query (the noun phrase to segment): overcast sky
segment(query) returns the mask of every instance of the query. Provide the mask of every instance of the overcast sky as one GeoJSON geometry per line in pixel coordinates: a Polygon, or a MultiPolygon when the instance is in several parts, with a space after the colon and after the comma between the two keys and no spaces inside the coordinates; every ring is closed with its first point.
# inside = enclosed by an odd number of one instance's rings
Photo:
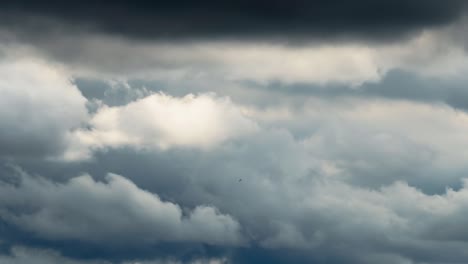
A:
{"type": "Polygon", "coordinates": [[[468,60],[468,2],[463,0],[337,0],[141,1],[58,1],[0,0],[0,264],[256,264],[261,263],[316,264],[443,264],[468,263],[468,60]]]}

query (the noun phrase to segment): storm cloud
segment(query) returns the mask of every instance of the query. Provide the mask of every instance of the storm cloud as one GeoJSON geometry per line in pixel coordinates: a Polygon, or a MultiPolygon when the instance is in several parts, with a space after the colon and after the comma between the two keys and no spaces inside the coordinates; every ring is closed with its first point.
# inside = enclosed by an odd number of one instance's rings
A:
{"type": "Polygon", "coordinates": [[[384,38],[392,39],[424,28],[444,25],[454,21],[465,12],[466,2],[462,0],[455,0],[444,2],[434,0],[428,1],[417,0],[377,1],[362,0],[354,1],[324,1],[320,0],[308,1],[299,0],[287,1],[214,1],[209,0],[197,1],[160,1],[156,2],[142,1],[98,1],[93,3],[78,1],[54,1],[43,2],[24,0],[20,1],[2,1],[0,7],[3,12],[2,19],[4,23],[14,26],[21,22],[33,29],[38,26],[23,17],[51,19],[106,33],[121,35],[132,38],[149,39],[181,39],[232,38],[236,39],[251,38],[277,38],[285,40],[290,37],[304,39],[333,36],[384,38]]]}

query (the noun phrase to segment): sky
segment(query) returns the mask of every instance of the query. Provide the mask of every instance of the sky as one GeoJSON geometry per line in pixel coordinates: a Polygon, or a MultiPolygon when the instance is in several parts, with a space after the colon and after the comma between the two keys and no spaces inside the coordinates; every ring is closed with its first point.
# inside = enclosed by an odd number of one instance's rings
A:
{"type": "Polygon", "coordinates": [[[60,1],[0,0],[0,264],[297,264],[452,264],[468,262],[468,86],[468,2],[461,0],[324,0],[152,1],[136,0],[60,1]]]}

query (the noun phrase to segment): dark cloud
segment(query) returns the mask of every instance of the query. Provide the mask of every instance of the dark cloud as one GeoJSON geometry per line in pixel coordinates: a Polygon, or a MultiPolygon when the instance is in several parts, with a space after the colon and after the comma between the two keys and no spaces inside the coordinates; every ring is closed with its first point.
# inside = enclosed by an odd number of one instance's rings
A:
{"type": "MultiPolygon", "coordinates": [[[[232,1],[216,1],[212,0],[194,1],[181,0],[177,1],[95,1],[91,2],[75,1],[38,1],[20,0],[18,1],[3,1],[0,5],[3,23],[13,27],[22,23],[28,24],[28,19],[34,17],[55,19],[72,24],[78,27],[92,28],[103,32],[131,37],[149,39],[206,38],[279,38],[284,39],[288,37],[309,38],[328,36],[348,36],[396,38],[410,31],[428,27],[443,25],[454,21],[460,16],[466,5],[464,0],[455,0],[444,2],[433,0],[408,0],[382,1],[360,0],[353,1],[323,0],[306,1],[302,0],[284,1],[280,0],[232,1]],[[31,16],[23,19],[22,15],[31,16]]],[[[33,22],[28,25],[33,29],[41,26],[33,22]]]]}

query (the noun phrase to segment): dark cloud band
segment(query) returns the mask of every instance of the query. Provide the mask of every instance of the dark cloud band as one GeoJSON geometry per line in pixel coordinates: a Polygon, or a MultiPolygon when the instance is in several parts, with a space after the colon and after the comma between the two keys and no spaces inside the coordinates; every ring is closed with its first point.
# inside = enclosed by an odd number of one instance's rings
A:
{"type": "Polygon", "coordinates": [[[123,35],[129,37],[157,39],[200,38],[273,38],[296,37],[300,39],[335,36],[375,38],[396,38],[414,30],[446,24],[455,20],[462,14],[466,4],[461,0],[443,1],[431,0],[427,1],[419,0],[372,1],[368,0],[345,1],[331,0],[320,0],[310,1],[300,0],[286,1],[278,0],[268,1],[264,0],[216,1],[212,0],[196,1],[179,0],[175,1],[84,1],[13,1],[9,0],[0,2],[3,23],[20,24],[25,21],[22,16],[27,15],[69,22],[76,25],[92,28],[107,33],[123,35]]]}

